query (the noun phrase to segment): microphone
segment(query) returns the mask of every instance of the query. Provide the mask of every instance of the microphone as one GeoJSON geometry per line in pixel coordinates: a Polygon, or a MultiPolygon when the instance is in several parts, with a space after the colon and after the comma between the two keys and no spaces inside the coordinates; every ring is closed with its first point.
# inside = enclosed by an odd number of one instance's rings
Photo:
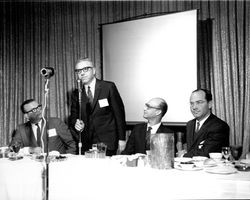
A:
{"type": "Polygon", "coordinates": [[[46,77],[44,78],[49,78],[53,76],[54,74],[54,68],[50,67],[45,67],[43,68],[42,68],[40,72],[42,76],[46,77]]]}
{"type": "Polygon", "coordinates": [[[81,80],[79,79],[77,79],[77,87],[78,91],[79,91],[83,90],[81,88],[81,80]]]}
{"type": "Polygon", "coordinates": [[[82,91],[81,86],[81,80],[79,79],[77,79],[77,87],[78,91],[79,103],[81,103],[81,95],[82,91]]]}

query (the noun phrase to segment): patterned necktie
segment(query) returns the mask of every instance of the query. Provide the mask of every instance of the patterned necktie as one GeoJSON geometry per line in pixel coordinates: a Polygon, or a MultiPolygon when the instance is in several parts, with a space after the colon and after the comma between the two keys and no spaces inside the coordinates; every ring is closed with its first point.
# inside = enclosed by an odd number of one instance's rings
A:
{"type": "Polygon", "coordinates": [[[38,126],[37,127],[37,144],[40,148],[41,146],[41,132],[39,124],[38,123],[34,125],[38,126]]]}
{"type": "Polygon", "coordinates": [[[195,133],[197,133],[199,131],[200,123],[201,122],[197,121],[196,126],[195,133]]]}
{"type": "Polygon", "coordinates": [[[146,150],[150,150],[150,140],[152,127],[148,127],[147,131],[146,132],[146,150]]]}
{"type": "Polygon", "coordinates": [[[93,96],[89,85],[88,88],[87,94],[89,103],[92,104],[93,102],[93,96]]]}

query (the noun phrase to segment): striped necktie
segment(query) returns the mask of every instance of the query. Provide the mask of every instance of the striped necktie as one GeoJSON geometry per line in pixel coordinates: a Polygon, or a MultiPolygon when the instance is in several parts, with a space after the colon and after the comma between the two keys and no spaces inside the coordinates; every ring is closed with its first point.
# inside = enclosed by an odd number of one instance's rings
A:
{"type": "Polygon", "coordinates": [[[92,105],[93,101],[93,97],[90,86],[88,86],[87,94],[89,103],[92,105]]]}
{"type": "Polygon", "coordinates": [[[148,127],[147,131],[146,132],[146,150],[150,150],[150,140],[152,127],[148,127]]]}
{"type": "Polygon", "coordinates": [[[196,134],[199,130],[200,126],[200,122],[198,121],[197,120],[195,132],[196,134]]]}
{"type": "Polygon", "coordinates": [[[37,144],[40,148],[41,146],[41,132],[39,124],[38,123],[34,125],[38,126],[37,127],[37,144]]]}

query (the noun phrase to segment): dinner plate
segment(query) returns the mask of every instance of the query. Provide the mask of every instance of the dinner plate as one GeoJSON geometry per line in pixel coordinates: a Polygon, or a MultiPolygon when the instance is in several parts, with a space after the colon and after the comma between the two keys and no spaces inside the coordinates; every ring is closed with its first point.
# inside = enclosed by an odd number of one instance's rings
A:
{"type": "Polygon", "coordinates": [[[204,168],[209,167],[207,168],[211,167],[214,167],[218,165],[216,164],[204,164],[203,166],[204,168]]]}
{"type": "Polygon", "coordinates": [[[191,158],[193,159],[191,160],[196,161],[203,161],[207,159],[208,159],[208,157],[202,156],[195,156],[191,158]]]}
{"type": "Polygon", "coordinates": [[[188,169],[189,168],[183,168],[179,165],[178,164],[173,167],[176,169],[186,171],[195,171],[202,170],[202,168],[200,167],[196,167],[196,166],[192,168],[188,169]]]}
{"type": "Polygon", "coordinates": [[[250,159],[241,159],[240,162],[241,163],[245,164],[250,165],[250,159]]]}
{"type": "Polygon", "coordinates": [[[174,158],[174,161],[177,162],[188,162],[192,161],[192,158],[186,157],[178,157],[174,158]]]}
{"type": "Polygon", "coordinates": [[[204,169],[206,172],[216,174],[232,174],[237,172],[237,169],[236,169],[232,167],[222,166],[218,166],[220,167],[213,167],[204,169]]]}

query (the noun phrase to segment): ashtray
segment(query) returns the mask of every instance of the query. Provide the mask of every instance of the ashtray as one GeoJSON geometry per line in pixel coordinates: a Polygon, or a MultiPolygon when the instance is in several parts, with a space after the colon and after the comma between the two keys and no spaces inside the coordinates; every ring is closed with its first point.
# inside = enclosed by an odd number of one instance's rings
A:
{"type": "Polygon", "coordinates": [[[12,156],[8,158],[10,159],[9,160],[13,161],[22,159],[24,157],[20,156],[12,156]]]}
{"type": "Polygon", "coordinates": [[[63,161],[67,159],[67,157],[65,156],[59,155],[58,157],[57,155],[53,161],[63,161]]]}
{"type": "Polygon", "coordinates": [[[250,165],[241,164],[237,164],[236,166],[235,164],[235,168],[239,171],[250,171],[250,165]]]}

